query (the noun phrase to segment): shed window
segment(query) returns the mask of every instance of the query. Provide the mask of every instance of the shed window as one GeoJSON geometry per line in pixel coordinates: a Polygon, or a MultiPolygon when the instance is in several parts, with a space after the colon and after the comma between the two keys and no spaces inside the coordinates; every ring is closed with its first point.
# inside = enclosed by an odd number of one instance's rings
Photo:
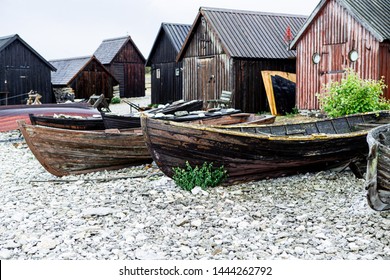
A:
{"type": "Polygon", "coordinates": [[[160,69],[156,69],[156,78],[159,79],[160,79],[160,69]]]}

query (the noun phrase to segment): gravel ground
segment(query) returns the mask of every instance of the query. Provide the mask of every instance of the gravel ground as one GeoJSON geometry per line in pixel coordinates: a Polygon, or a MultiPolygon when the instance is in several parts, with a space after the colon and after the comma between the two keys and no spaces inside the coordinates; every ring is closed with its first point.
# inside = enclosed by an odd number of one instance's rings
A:
{"type": "Polygon", "coordinates": [[[211,189],[207,192],[197,189],[191,193],[180,189],[169,179],[161,174],[154,165],[145,165],[121,170],[58,178],[45,171],[32,154],[17,131],[0,134],[0,259],[70,259],[75,260],[90,259],[168,259],[181,260],[278,259],[390,259],[390,214],[377,212],[370,209],[365,199],[364,181],[355,178],[350,171],[313,173],[211,189]]]}

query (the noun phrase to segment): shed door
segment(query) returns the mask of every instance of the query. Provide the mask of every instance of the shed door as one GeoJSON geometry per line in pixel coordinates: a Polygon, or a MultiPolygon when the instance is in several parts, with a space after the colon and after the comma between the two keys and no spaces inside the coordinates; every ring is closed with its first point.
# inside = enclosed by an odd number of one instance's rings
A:
{"type": "Polygon", "coordinates": [[[346,65],[346,58],[343,52],[344,44],[336,44],[332,45],[327,45],[323,46],[323,50],[321,61],[321,80],[320,78],[321,85],[321,89],[324,84],[336,81],[341,81],[342,76],[345,71],[346,65]]]}
{"type": "Polygon", "coordinates": [[[7,84],[5,86],[5,91],[8,91],[8,100],[7,104],[9,105],[20,104],[24,104],[28,97],[27,93],[31,90],[36,90],[38,89],[33,87],[33,80],[31,76],[31,69],[27,66],[25,67],[11,67],[5,69],[6,73],[5,80],[7,80],[7,84]]]}
{"type": "Polygon", "coordinates": [[[216,93],[215,73],[215,69],[214,58],[201,58],[203,59],[199,59],[198,68],[198,92],[197,96],[204,101],[217,98],[216,93]]]}

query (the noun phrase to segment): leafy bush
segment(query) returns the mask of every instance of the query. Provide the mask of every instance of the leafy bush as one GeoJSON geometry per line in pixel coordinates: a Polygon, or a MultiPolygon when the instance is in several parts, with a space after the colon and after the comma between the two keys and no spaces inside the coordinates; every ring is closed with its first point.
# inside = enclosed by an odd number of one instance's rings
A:
{"type": "Polygon", "coordinates": [[[356,73],[351,69],[347,69],[347,73],[346,78],[344,78],[339,82],[333,82],[326,86],[325,87],[325,92],[323,96],[318,95],[322,109],[331,117],[337,117],[351,114],[368,112],[380,110],[386,110],[390,109],[390,103],[383,98],[383,89],[387,87],[384,82],[383,76],[380,81],[372,80],[366,80],[360,79],[356,73]]]}
{"type": "Polygon", "coordinates": [[[198,165],[193,168],[187,161],[185,168],[173,168],[174,174],[173,179],[178,186],[185,190],[191,191],[196,186],[200,187],[204,190],[210,187],[214,187],[221,183],[227,176],[227,172],[223,166],[217,168],[213,168],[213,164],[205,162],[199,169],[198,165]]]}
{"type": "Polygon", "coordinates": [[[111,100],[111,104],[119,104],[121,101],[120,97],[116,96],[114,96],[111,100]]]}

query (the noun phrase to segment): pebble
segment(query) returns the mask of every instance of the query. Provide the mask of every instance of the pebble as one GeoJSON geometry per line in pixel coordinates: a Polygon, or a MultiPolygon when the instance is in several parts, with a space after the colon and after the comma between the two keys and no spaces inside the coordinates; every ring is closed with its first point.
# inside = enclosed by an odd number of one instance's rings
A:
{"type": "Polygon", "coordinates": [[[170,178],[163,176],[155,165],[142,165],[115,171],[106,171],[74,176],[67,176],[60,179],[47,172],[34,157],[17,131],[0,133],[0,259],[47,259],[70,260],[94,259],[185,260],[296,259],[332,260],[337,259],[359,260],[390,259],[390,213],[372,211],[367,204],[364,180],[355,178],[350,171],[328,171],[266,180],[204,190],[198,186],[190,192],[180,189],[170,178]],[[94,179],[126,177],[145,176],[140,178],[101,181],[94,179]]]}

